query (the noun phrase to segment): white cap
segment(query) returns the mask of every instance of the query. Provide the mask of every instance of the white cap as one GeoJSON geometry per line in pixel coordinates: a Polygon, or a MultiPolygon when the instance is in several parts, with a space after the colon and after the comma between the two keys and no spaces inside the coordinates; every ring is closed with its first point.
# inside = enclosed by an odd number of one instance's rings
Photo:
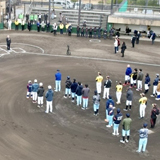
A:
{"type": "Polygon", "coordinates": [[[29,80],[28,83],[31,83],[31,80],[29,80]]]}
{"type": "Polygon", "coordinates": [[[41,82],[40,81],[39,86],[43,86],[43,83],[41,82]]]}
{"type": "Polygon", "coordinates": [[[51,89],[52,88],[50,84],[48,87],[48,89],[51,89]]]}
{"type": "Polygon", "coordinates": [[[37,79],[35,79],[34,82],[37,82],[37,79]]]}

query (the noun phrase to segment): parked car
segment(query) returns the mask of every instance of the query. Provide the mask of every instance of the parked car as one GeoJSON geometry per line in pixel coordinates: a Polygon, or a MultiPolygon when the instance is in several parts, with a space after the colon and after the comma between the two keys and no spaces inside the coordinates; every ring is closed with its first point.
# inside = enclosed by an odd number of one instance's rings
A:
{"type": "Polygon", "coordinates": [[[93,9],[93,4],[89,3],[86,3],[84,7],[84,10],[89,10],[93,9]]]}

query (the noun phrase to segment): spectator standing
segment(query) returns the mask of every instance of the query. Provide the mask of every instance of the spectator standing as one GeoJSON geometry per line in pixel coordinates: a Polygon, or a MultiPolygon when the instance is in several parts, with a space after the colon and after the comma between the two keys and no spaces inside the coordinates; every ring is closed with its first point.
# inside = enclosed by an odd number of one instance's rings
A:
{"type": "Polygon", "coordinates": [[[116,37],[114,43],[115,55],[118,51],[118,41],[116,37]]]}
{"type": "Polygon", "coordinates": [[[45,31],[49,32],[50,30],[50,22],[48,20],[46,24],[46,28],[47,30],[45,31]]]}
{"type": "Polygon", "coordinates": [[[52,29],[53,27],[54,36],[55,36],[57,31],[57,27],[56,23],[54,23],[52,29]]]}
{"type": "Polygon", "coordinates": [[[37,24],[37,32],[40,32],[40,21],[38,21],[37,24]]]}
{"type": "Polygon", "coordinates": [[[7,46],[7,50],[10,50],[11,40],[10,36],[8,35],[6,39],[7,46]]]}
{"type": "Polygon", "coordinates": [[[21,22],[22,30],[23,31],[25,27],[25,20],[23,18],[21,22]]]}
{"type": "Polygon", "coordinates": [[[28,21],[28,30],[31,31],[31,27],[32,25],[30,21],[28,21]]]}
{"type": "Polygon", "coordinates": [[[8,30],[11,30],[12,20],[10,18],[8,21],[8,30]]]}
{"type": "Polygon", "coordinates": [[[133,35],[132,39],[131,37],[132,48],[134,48],[136,39],[135,35],[133,35]]]}
{"type": "Polygon", "coordinates": [[[15,23],[15,30],[18,30],[19,24],[18,20],[16,18],[15,23]]]}
{"type": "Polygon", "coordinates": [[[121,47],[121,51],[122,55],[121,57],[124,57],[124,53],[127,48],[125,42],[123,42],[121,47]]]}
{"type": "Polygon", "coordinates": [[[60,34],[64,34],[63,33],[64,26],[62,22],[61,22],[59,26],[60,30],[60,34]]]}

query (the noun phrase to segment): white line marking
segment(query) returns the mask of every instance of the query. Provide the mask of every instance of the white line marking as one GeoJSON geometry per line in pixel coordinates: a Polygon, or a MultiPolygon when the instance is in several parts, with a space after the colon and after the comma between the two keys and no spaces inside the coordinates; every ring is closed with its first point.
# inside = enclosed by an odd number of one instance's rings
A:
{"type": "MultiPolygon", "coordinates": [[[[43,52],[41,53],[44,53],[44,51],[41,47],[34,45],[21,43],[10,43],[12,44],[16,44],[20,45],[31,46],[39,49],[43,52]]],[[[7,46],[3,44],[5,43],[0,43],[0,46],[7,46]]],[[[32,52],[31,51],[31,53],[32,53],[32,52]]]]}
{"type": "Polygon", "coordinates": [[[136,64],[145,65],[149,66],[153,66],[160,67],[160,65],[156,64],[147,63],[139,62],[127,61],[119,60],[109,59],[99,58],[87,57],[73,56],[68,55],[70,56],[64,55],[57,55],[45,54],[37,53],[27,52],[23,54],[25,54],[41,55],[44,56],[57,57],[72,58],[80,59],[95,60],[103,61],[116,62],[121,63],[136,64]]]}

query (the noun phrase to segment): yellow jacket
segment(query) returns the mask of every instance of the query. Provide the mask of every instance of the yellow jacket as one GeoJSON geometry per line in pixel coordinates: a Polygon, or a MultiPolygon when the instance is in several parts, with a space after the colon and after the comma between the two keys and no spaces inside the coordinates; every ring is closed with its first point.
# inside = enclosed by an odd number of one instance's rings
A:
{"type": "Polygon", "coordinates": [[[62,25],[61,23],[59,26],[60,29],[63,29],[64,27],[63,23],[62,25]]]}
{"type": "Polygon", "coordinates": [[[19,25],[19,22],[17,21],[15,21],[15,25],[19,25]]]}
{"type": "Polygon", "coordinates": [[[68,30],[69,24],[66,24],[65,28],[66,26],[66,30],[67,28],[68,30]]]}

